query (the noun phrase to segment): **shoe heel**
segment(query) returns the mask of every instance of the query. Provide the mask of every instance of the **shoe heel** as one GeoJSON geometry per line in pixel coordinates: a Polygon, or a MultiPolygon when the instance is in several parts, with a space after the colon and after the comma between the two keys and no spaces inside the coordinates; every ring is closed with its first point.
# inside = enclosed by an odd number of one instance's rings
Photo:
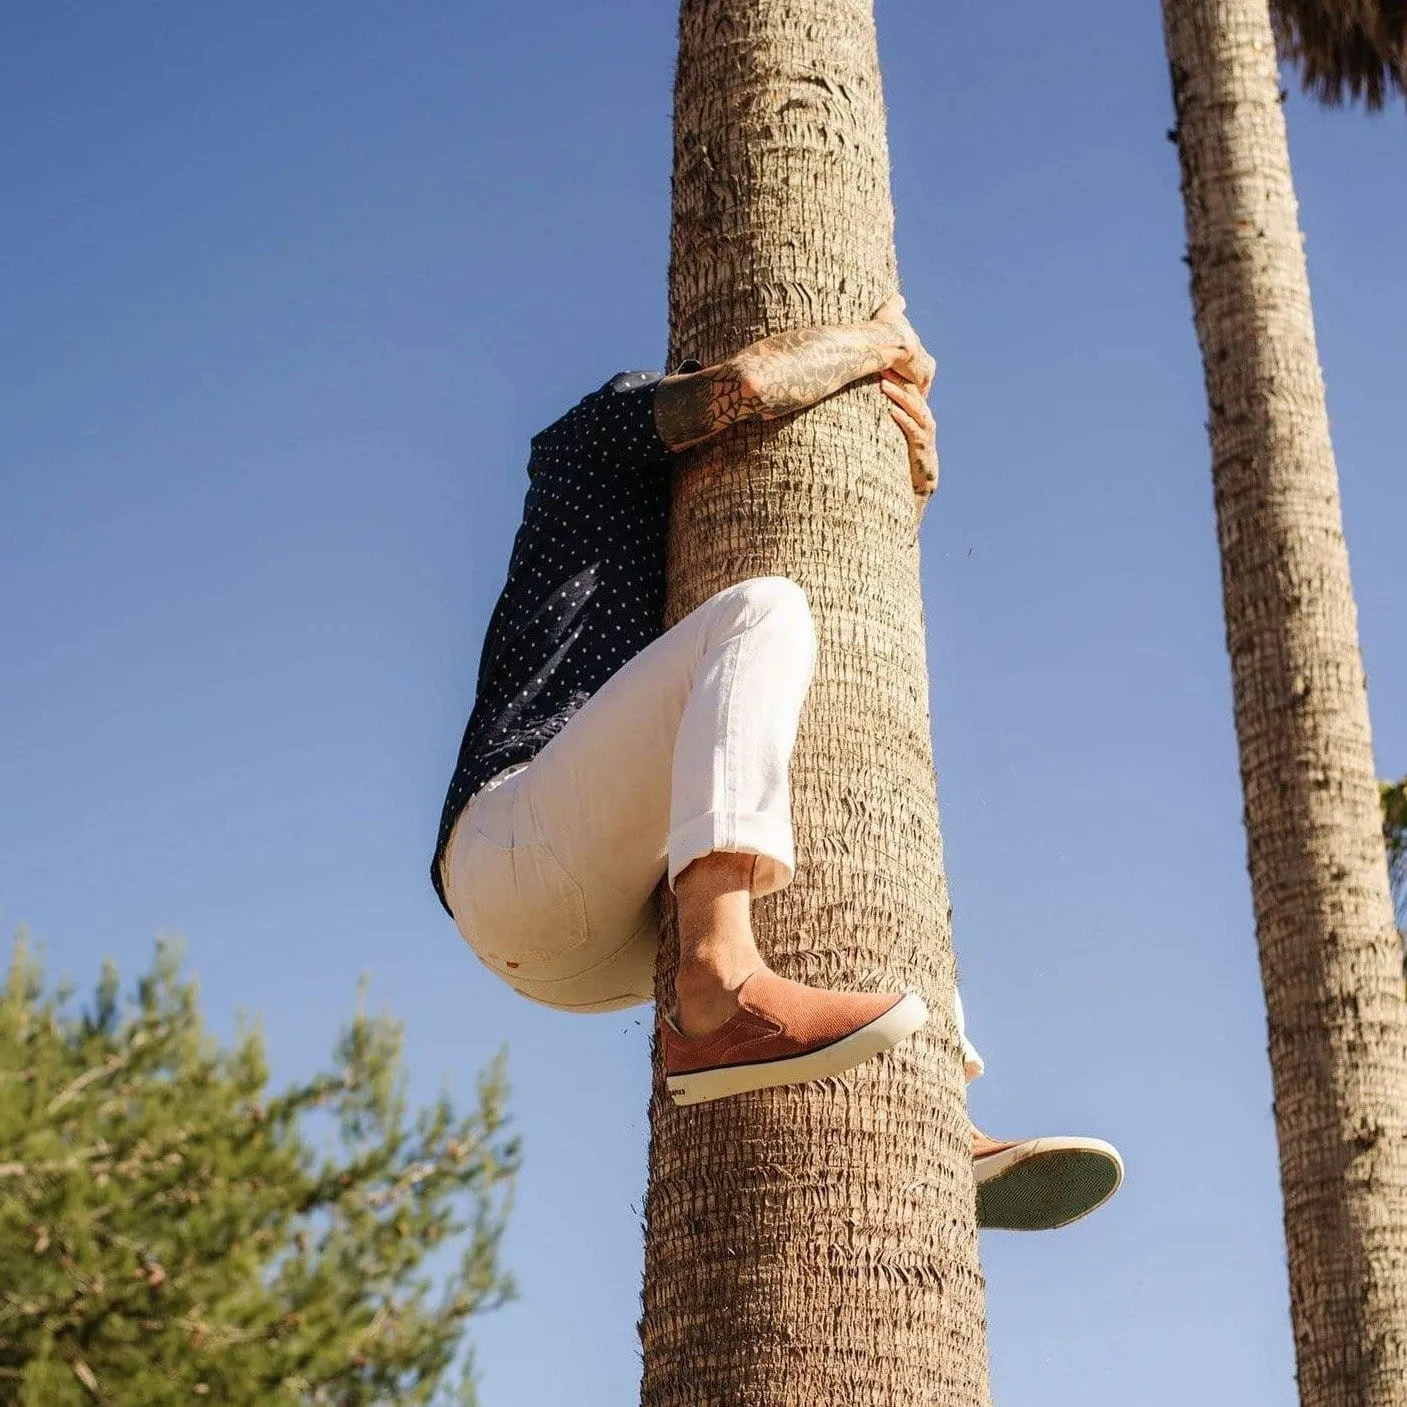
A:
{"type": "Polygon", "coordinates": [[[668,1077],[666,1081],[667,1091],[676,1107],[683,1107],[706,1101],[708,1096],[700,1093],[695,1087],[695,1083],[689,1075],[668,1077]]]}

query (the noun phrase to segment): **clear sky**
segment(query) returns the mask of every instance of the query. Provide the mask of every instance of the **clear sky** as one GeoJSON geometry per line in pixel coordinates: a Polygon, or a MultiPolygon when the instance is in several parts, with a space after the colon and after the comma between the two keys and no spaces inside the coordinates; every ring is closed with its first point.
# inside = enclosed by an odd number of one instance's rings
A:
{"type": "MultiPolygon", "coordinates": [[[[134,973],[160,931],[184,934],[213,1025],[228,1032],[239,1008],[263,1013],[277,1074],[301,1072],[326,1055],[361,974],[405,1022],[417,1091],[472,1090],[475,1070],[506,1041],[527,1162],[507,1252],[524,1297],[478,1331],[487,1407],[615,1407],[635,1399],[648,1011],[578,1020],[529,1008],[482,973],[431,895],[426,865],[486,626],[521,503],[527,436],[615,370],[663,357],[673,6],[652,0],[599,5],[367,0],[99,6],[53,1],[7,8],[0,88],[0,923],[32,925],[53,967],[87,986],[105,953],[134,973]]],[[[991,1073],[973,1092],[974,1116],[994,1133],[1098,1132],[1124,1148],[1130,1180],[1107,1211],[1063,1233],[985,1238],[994,1382],[1001,1403],[1291,1404],[1294,1394],[1274,1145],[1222,633],[1201,381],[1186,292],[1170,103],[1156,5],[880,1],[901,262],[911,313],[937,353],[942,489],[923,531],[937,750],[965,997],[991,1073]]],[[[1407,771],[1407,662],[1402,619],[1405,141],[1401,115],[1321,114],[1294,98],[1289,109],[1383,772],[1407,771]]]]}

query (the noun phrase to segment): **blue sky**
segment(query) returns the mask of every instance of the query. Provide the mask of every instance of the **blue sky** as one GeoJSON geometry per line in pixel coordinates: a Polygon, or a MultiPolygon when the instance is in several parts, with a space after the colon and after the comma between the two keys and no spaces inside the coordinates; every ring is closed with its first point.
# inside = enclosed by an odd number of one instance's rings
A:
{"type": "MultiPolygon", "coordinates": [[[[7,13],[0,99],[0,922],[32,925],[54,968],[86,984],[106,954],[133,973],[160,932],[184,934],[215,1027],[261,1012],[278,1073],[304,1071],[327,1053],[362,973],[408,1027],[408,1054],[421,1094],[447,1078],[467,1099],[477,1067],[507,1042],[527,1163],[507,1252],[524,1298],[478,1331],[487,1407],[615,1407],[634,1398],[647,1072],[644,1011],[578,1022],[517,1003],[476,967],[425,880],[437,814],[519,507],[526,437],[614,370],[663,357],[673,6],[641,0],[606,7],[303,0],[298,4],[91,6],[59,0],[7,13]]],[[[1188,308],[1171,118],[1156,6],[881,2],[904,291],[942,366],[935,395],[945,480],[924,532],[936,744],[966,1003],[991,1073],[973,1092],[974,1116],[997,1135],[1085,1131],[1116,1139],[1130,1164],[1127,1190],[1100,1216],[1060,1234],[985,1238],[994,1385],[1003,1404],[1218,1400],[1274,1407],[1294,1400],[1273,1135],[1222,633],[1200,374],[1188,308]]],[[[1402,328],[1407,322],[1401,118],[1319,113],[1294,98],[1290,118],[1383,772],[1407,771],[1407,654],[1402,647],[1402,328]]]]}

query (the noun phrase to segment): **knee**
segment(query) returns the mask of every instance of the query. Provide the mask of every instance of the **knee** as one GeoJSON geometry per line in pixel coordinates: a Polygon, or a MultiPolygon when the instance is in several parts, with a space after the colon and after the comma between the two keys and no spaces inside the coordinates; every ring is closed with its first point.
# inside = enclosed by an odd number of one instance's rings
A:
{"type": "Polygon", "coordinates": [[[755,621],[776,620],[793,622],[810,631],[812,620],[808,601],[803,589],[791,579],[780,576],[766,576],[745,580],[719,594],[718,599],[721,603],[726,597],[730,605],[755,621]]]}
{"type": "Polygon", "coordinates": [[[766,635],[773,642],[772,647],[789,656],[796,654],[814,664],[816,645],[815,628],[805,592],[794,582],[779,575],[747,579],[718,593],[705,605],[711,616],[711,632],[725,637],[739,631],[766,635]]]}

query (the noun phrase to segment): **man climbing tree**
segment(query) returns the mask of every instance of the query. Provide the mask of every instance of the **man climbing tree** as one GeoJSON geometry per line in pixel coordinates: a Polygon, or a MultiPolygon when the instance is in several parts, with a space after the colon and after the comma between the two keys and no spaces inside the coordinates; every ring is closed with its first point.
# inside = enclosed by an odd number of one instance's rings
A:
{"type": "MultiPolygon", "coordinates": [[[[605,1011],[650,1000],[659,931],[653,894],[663,879],[678,898],[682,947],[661,1029],[670,1094],[681,1106],[836,1075],[898,1044],[926,1021],[927,1007],[914,993],[838,992],[785,980],[763,962],[751,926],[752,900],[785,889],[794,874],[789,762],[815,659],[813,624],[803,591],[784,577],[757,577],[717,593],[667,633],[663,628],[664,569],[671,460],[747,420],[772,420],[807,408],[860,379],[875,377],[908,444],[910,480],[921,511],[938,482],[933,420],[926,398],[935,368],[894,296],[863,324],[804,329],[764,339],[705,369],[688,362],[676,376],[622,372],[533,439],[527,500],[504,588],[484,642],[477,693],[443,811],[431,880],[473,951],[518,993],[566,1012],[605,1011]]],[[[978,1186],[993,1225],[1057,1225],[1083,1215],[1112,1193],[1122,1170],[1113,1149],[1094,1140],[1049,1138],[1002,1143],[979,1136],[973,1141],[978,1186]]],[[[980,1056],[963,1038],[967,1076],[980,1072],[980,1056]]]]}
{"type": "Polygon", "coordinates": [[[932,420],[924,398],[934,367],[894,299],[866,324],[816,329],[758,342],[714,366],[669,377],[623,372],[534,438],[523,524],[483,650],[477,695],[444,808],[432,877],[472,949],[520,993],[559,1009],[601,1011],[648,1000],[653,992],[656,887],[664,877],[680,896],[687,942],[664,1027],[673,1097],[685,1104],[836,1073],[912,1035],[928,1015],[918,996],[826,992],[775,977],[757,953],[748,921],[751,898],[786,887],[796,864],[790,826],[789,758],[812,667],[813,637],[804,594],[779,576],[739,583],[663,635],[664,554],[670,455],[750,418],[768,419],[806,408],[861,377],[881,373],[913,443],[916,477],[931,473],[932,420]]]}
{"type": "Polygon", "coordinates": [[[686,0],[677,89],[671,376],[623,373],[534,439],[527,509],[483,655],[478,698],[445,807],[434,875],[443,899],[482,960],[524,996],[570,1010],[604,1010],[656,994],[660,1017],[642,1327],[646,1407],[729,1402],[986,1407],[987,1377],[973,1204],[988,1225],[1053,1227],[1086,1213],[1113,1192],[1123,1171],[1114,1149],[1091,1138],[994,1143],[975,1134],[963,1104],[963,1076],[981,1068],[962,1034],[952,975],[929,730],[913,494],[927,500],[938,474],[927,398],[934,370],[897,301],[883,119],[869,0],[686,0]],[[667,937],[661,946],[651,892],[661,882],[667,937]]]}

